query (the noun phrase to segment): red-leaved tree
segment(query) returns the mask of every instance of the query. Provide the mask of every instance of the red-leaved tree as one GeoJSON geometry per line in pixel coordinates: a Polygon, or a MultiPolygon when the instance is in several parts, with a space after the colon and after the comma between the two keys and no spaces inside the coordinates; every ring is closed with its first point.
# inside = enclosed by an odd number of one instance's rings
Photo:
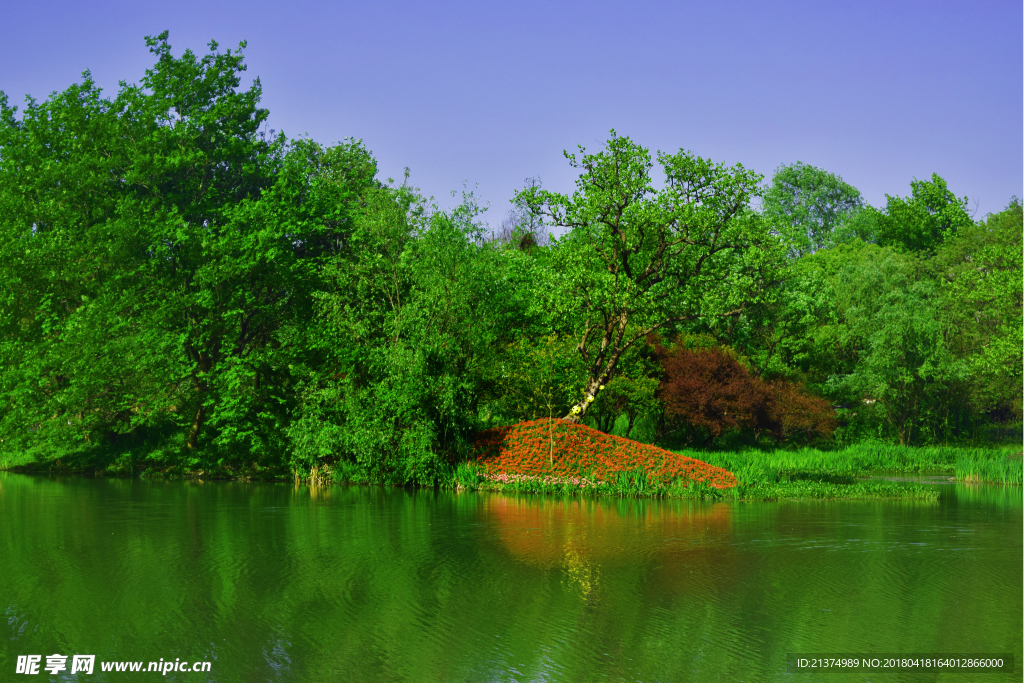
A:
{"type": "Polygon", "coordinates": [[[825,399],[811,395],[801,385],[783,381],[766,382],[754,376],[735,358],[721,348],[689,349],[682,347],[667,348],[654,340],[655,351],[663,370],[663,378],[657,393],[664,406],[666,422],[696,428],[712,439],[728,431],[750,430],[757,439],[762,433],[769,433],[778,441],[799,437],[830,437],[837,425],[835,411],[825,399]]]}
{"type": "Polygon", "coordinates": [[[800,437],[810,439],[817,437],[830,438],[838,425],[837,414],[828,400],[810,393],[800,384],[782,381],[774,381],[767,385],[770,393],[769,411],[774,427],[773,431],[779,440],[787,440],[800,437]]]}

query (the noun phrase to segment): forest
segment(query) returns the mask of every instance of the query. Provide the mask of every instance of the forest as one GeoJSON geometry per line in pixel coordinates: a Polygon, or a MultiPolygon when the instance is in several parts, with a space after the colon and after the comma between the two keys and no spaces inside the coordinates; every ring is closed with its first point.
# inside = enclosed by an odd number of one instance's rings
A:
{"type": "Polygon", "coordinates": [[[648,443],[701,449],[836,448],[867,442],[919,446],[1020,442],[1022,405],[1022,204],[1014,196],[999,213],[976,217],[940,176],[911,180],[876,208],[836,174],[801,162],[780,166],[770,177],[683,151],[655,153],[613,130],[602,149],[565,153],[579,177],[571,195],[553,191],[528,178],[500,225],[489,225],[471,192],[453,209],[442,209],[404,180],[381,179],[372,152],[355,138],[330,146],[269,131],[258,79],[242,90],[243,48],[173,55],[166,34],[146,39],[155,61],[138,84],[123,83],[114,97],[103,94],[86,71],[79,83],[19,108],[0,95],[0,467],[52,467],[120,473],[199,472],[271,478],[329,463],[375,481],[429,484],[468,458],[481,430],[541,418],[561,418],[648,443]]]}

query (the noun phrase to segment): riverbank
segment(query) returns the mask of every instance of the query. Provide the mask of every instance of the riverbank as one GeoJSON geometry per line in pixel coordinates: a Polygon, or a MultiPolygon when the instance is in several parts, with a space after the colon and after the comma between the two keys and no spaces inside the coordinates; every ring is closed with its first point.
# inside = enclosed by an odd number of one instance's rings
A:
{"type": "Polygon", "coordinates": [[[882,443],[864,443],[841,449],[825,450],[810,448],[791,450],[750,450],[735,452],[679,451],[693,457],[702,457],[708,462],[735,472],[751,470],[749,476],[760,476],[755,470],[775,470],[781,475],[791,475],[806,472],[861,477],[880,474],[943,474],[964,481],[1018,485],[1022,483],[1021,447],[986,448],[946,446],[932,447],[911,447],[882,443]]]}
{"type": "MultiPolygon", "coordinates": [[[[939,495],[933,485],[886,481],[863,481],[867,477],[884,474],[941,475],[957,481],[1021,486],[1022,476],[1020,448],[908,447],[880,443],[862,444],[835,450],[814,449],[721,451],[667,450],[558,420],[541,420],[484,431],[480,435],[472,458],[441,467],[431,485],[440,489],[498,491],[514,493],[724,500],[861,499],[934,499],[939,495]]],[[[275,467],[239,466],[210,469],[190,468],[167,457],[95,451],[89,457],[25,458],[3,460],[0,469],[25,473],[144,478],[263,481],[302,480],[321,486],[337,483],[403,485],[400,479],[383,480],[369,475],[354,463],[321,463],[311,470],[296,472],[284,465],[275,467]]]]}

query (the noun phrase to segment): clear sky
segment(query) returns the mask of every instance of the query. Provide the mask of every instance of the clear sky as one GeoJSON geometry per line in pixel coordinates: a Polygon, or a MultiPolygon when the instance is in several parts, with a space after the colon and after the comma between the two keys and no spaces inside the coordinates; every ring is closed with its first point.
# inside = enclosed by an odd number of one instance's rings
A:
{"type": "Polygon", "coordinates": [[[41,98],[78,80],[84,68],[113,96],[119,80],[137,82],[152,61],[142,38],[168,29],[175,55],[187,48],[202,53],[211,38],[227,48],[247,39],[248,76],[260,76],[271,126],[293,137],[305,134],[322,143],[360,137],[378,159],[382,177],[398,177],[409,166],[412,183],[447,207],[465,182],[492,206],[486,220],[500,223],[512,194],[529,177],[540,177],[547,189],[570,191],[575,177],[561,153],[580,144],[598,150],[611,128],[656,151],[685,148],[716,161],[740,163],[769,177],[778,165],[799,160],[839,174],[877,207],[890,195],[909,195],[909,181],[937,173],[981,215],[1002,209],[1013,195],[1022,195],[1023,5],[1018,1],[809,2],[498,2],[268,2],[253,0],[148,2],[97,0],[91,3],[44,0],[6,5],[0,25],[0,88],[17,104],[27,93],[41,98]]]}

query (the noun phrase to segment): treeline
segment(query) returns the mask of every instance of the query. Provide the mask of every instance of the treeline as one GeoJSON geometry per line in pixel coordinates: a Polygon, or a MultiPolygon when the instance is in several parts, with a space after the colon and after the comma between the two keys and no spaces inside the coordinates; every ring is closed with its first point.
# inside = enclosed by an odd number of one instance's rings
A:
{"type": "Polygon", "coordinates": [[[0,97],[0,464],[92,462],[115,468],[278,472],[332,461],[381,480],[426,482],[468,454],[477,429],[552,415],[671,444],[850,442],[874,437],[908,443],[984,441],[993,430],[1018,428],[1021,417],[1021,203],[976,222],[939,177],[911,183],[911,194],[874,209],[837,176],[800,163],[780,168],[770,183],[742,166],[727,167],[684,152],[656,155],[615,132],[599,153],[566,154],[581,173],[574,195],[548,192],[535,180],[519,193],[502,231],[489,231],[471,194],[455,210],[441,211],[409,186],[379,179],[373,155],[355,140],[328,147],[267,132],[258,81],[241,91],[242,49],[174,57],[165,34],[146,40],[157,61],[138,85],[122,84],[115,98],[104,97],[90,77],[19,112],[0,97]],[[657,161],[667,181],[655,188],[650,172],[657,161]]]}

